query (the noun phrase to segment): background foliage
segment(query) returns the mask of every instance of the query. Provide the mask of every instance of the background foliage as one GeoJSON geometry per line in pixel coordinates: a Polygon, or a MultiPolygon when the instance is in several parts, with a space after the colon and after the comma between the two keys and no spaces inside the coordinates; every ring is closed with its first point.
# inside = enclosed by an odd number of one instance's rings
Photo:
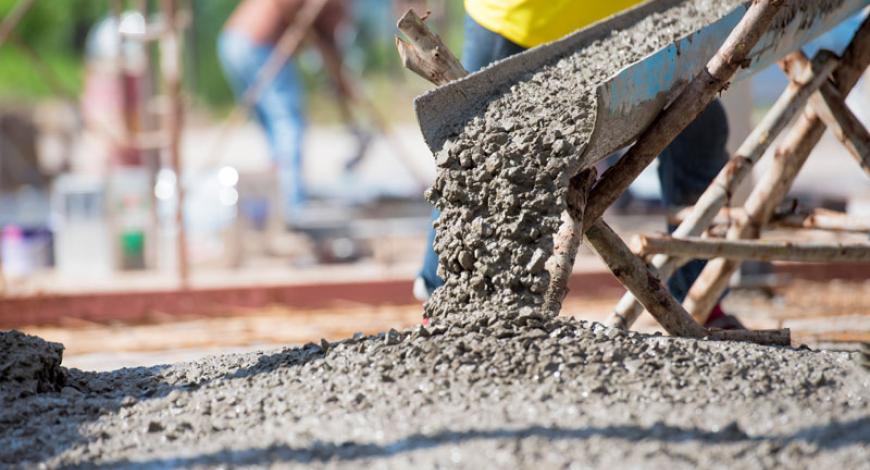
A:
{"type": "MultiPolygon", "coordinates": [[[[84,48],[89,28],[109,12],[109,0],[38,0],[14,31],[14,37],[0,48],[0,99],[6,101],[27,102],[58,95],[57,90],[28,55],[35,54],[68,94],[77,95],[81,88],[84,69],[84,48]]],[[[418,89],[425,87],[400,69],[393,43],[395,16],[389,0],[347,0],[351,7],[353,19],[343,38],[346,64],[355,75],[365,79],[366,86],[376,94],[382,89],[389,94],[390,82],[409,81],[418,89]]],[[[215,51],[215,41],[224,23],[240,0],[188,0],[194,16],[192,27],[188,30],[185,53],[185,86],[196,104],[219,111],[231,105],[233,97],[223,77],[215,51]]],[[[442,0],[447,16],[435,26],[456,51],[461,42],[462,18],[462,0],[442,0]]],[[[327,81],[321,72],[319,59],[312,51],[301,53],[298,59],[303,70],[312,99],[328,91],[327,81]]],[[[20,0],[0,0],[0,17],[4,17],[20,0]]],[[[156,1],[150,0],[150,11],[156,11],[156,1]]]]}

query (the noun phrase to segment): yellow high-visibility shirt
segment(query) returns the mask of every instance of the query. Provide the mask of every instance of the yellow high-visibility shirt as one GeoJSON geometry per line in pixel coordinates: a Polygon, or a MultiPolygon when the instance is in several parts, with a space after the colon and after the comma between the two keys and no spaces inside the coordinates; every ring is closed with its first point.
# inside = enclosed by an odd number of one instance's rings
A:
{"type": "Polygon", "coordinates": [[[532,47],[561,38],[581,28],[633,6],[641,3],[646,0],[464,0],[467,14],[483,27],[500,35],[519,45],[527,48],[532,47]]]}

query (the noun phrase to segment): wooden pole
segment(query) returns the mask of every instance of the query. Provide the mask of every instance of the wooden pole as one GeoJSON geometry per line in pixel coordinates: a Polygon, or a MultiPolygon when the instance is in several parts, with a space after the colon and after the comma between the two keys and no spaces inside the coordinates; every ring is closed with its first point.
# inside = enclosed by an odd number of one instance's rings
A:
{"type": "MultiPolygon", "coordinates": [[[[764,228],[783,228],[821,230],[839,232],[870,232],[870,218],[817,208],[807,211],[792,211],[774,213],[764,228]]],[[[720,210],[714,217],[707,231],[727,232],[727,228],[737,221],[746,218],[746,212],[741,208],[726,208],[720,210]]],[[[694,209],[693,207],[686,207],[668,216],[668,224],[675,225],[680,225],[694,209]]],[[[675,233],[670,235],[675,237],[696,235],[679,235],[675,233]]]]}
{"type": "Polygon", "coordinates": [[[721,257],[732,259],[770,261],[815,262],[863,262],[870,261],[870,244],[812,243],[766,242],[739,240],[722,240],[693,237],[675,238],[677,237],[639,235],[634,242],[634,252],[642,256],[657,253],[665,253],[675,256],[696,259],[709,259],[721,257]]]}
{"type": "Polygon", "coordinates": [[[169,139],[166,149],[168,159],[175,176],[176,205],[175,210],[177,271],[181,289],[189,288],[189,264],[184,210],[185,192],[183,182],[183,163],[180,149],[181,135],[183,123],[183,105],[181,93],[181,39],[176,22],[177,4],[176,0],[161,0],[161,8],[166,23],[160,43],[161,57],[161,70],[164,90],[169,106],[163,122],[169,139]]]}
{"type": "MultiPolygon", "coordinates": [[[[747,216],[746,221],[733,225],[728,234],[728,239],[757,238],[761,228],[770,218],[775,209],[786,195],[799,171],[824,134],[826,127],[814,110],[808,106],[798,119],[780,146],[770,168],[759,182],[744,205],[747,216]]],[[[717,258],[709,262],[700,276],[690,290],[684,302],[686,309],[700,322],[704,322],[715,304],[727,287],[728,281],[739,266],[739,261],[717,258]]],[[[852,89],[870,63],[870,19],[866,19],[855,35],[833,74],[833,80],[839,93],[844,96],[852,89]]]]}
{"type": "Polygon", "coordinates": [[[845,96],[840,94],[832,84],[828,83],[819,90],[819,94],[815,95],[811,102],[818,115],[835,137],[839,140],[858,163],[867,175],[870,176],[870,134],[865,127],[849,108],[845,102],[845,96]]]}
{"type": "Polygon", "coordinates": [[[612,272],[626,288],[632,292],[668,333],[677,336],[696,338],[705,338],[721,341],[739,341],[770,345],[790,345],[790,330],[728,331],[716,329],[707,329],[696,323],[668,291],[656,274],[640,257],[636,256],[604,221],[597,221],[586,233],[586,239],[612,272]]]}
{"type": "MultiPolygon", "coordinates": [[[[794,56],[790,56],[783,60],[784,67],[794,71],[797,76],[792,80],[770,110],[704,192],[674,232],[675,236],[698,236],[711,224],[716,216],[727,204],[735,190],[751,175],[753,167],[765,153],[776,138],[805,106],[810,98],[823,83],[827,82],[838,62],[832,54],[821,50],[813,60],[812,66],[806,66],[794,56]]],[[[643,312],[642,306],[630,294],[626,293],[616,306],[608,323],[619,328],[629,328],[643,312]]],[[[681,264],[681,260],[662,254],[652,258],[651,262],[662,278],[668,279],[681,264]]]]}
{"type": "MultiPolygon", "coordinates": [[[[774,213],[770,221],[766,224],[764,228],[779,228],[808,229],[841,232],[870,232],[870,218],[823,209],[814,209],[809,211],[793,211],[781,213],[774,213]]],[[[728,227],[737,221],[746,218],[746,212],[741,208],[722,208],[714,217],[709,231],[722,231],[723,226],[726,232],[728,227]]],[[[694,207],[687,207],[669,216],[668,223],[674,225],[680,225],[692,211],[694,207]]],[[[686,235],[670,234],[676,237],[697,235],[686,235]]]]}
{"type": "Polygon", "coordinates": [[[400,31],[406,35],[410,43],[396,37],[396,45],[404,66],[422,77],[439,86],[466,76],[467,72],[456,57],[446,46],[438,35],[431,32],[420,17],[412,10],[408,10],[399,20],[397,26],[400,31]]]}
{"type": "Polygon", "coordinates": [[[398,52],[402,58],[403,66],[435,85],[441,85],[466,76],[468,74],[454,54],[450,51],[437,34],[431,31],[422,19],[412,10],[408,10],[397,22],[397,29],[407,36],[412,42],[407,42],[397,36],[395,39],[398,52]]]}
{"type": "Polygon", "coordinates": [[[768,225],[789,228],[796,228],[813,229],[833,231],[866,233],[870,231],[870,218],[851,215],[839,212],[820,209],[816,209],[807,213],[775,214],[768,225]]]}
{"type": "Polygon", "coordinates": [[[707,330],[708,334],[707,339],[717,341],[726,341],[749,342],[765,345],[774,346],[791,346],[790,329],[785,328],[776,330],[733,330],[711,329],[707,330]]]}
{"type": "Polygon", "coordinates": [[[0,24],[0,46],[2,46],[27,12],[31,9],[35,2],[35,0],[20,0],[10,12],[5,16],[0,24]]]}
{"type": "Polygon", "coordinates": [[[668,333],[677,336],[700,338],[704,336],[706,332],[702,326],[695,322],[666,289],[654,271],[632,252],[612,229],[604,221],[598,221],[586,233],[587,241],[618,279],[650,312],[668,333]]]}
{"type": "MultiPolygon", "coordinates": [[[[810,103],[820,119],[856,160],[865,172],[870,176],[870,134],[865,127],[849,108],[845,101],[846,96],[841,93],[832,83],[826,82],[819,89],[817,93],[812,96],[810,103]]],[[[793,54],[795,61],[807,68],[809,61],[807,57],[799,51],[793,54]]],[[[793,75],[792,71],[787,69],[788,75],[793,75]]]]}
{"type": "MultiPolygon", "coordinates": [[[[734,219],[743,215],[744,213],[741,208],[722,207],[713,217],[710,221],[710,224],[726,224],[731,223],[734,219]]],[[[695,206],[688,206],[673,212],[669,212],[667,216],[667,223],[671,225],[681,226],[687,218],[689,218],[695,210],[695,206]]]]}
{"type": "Polygon", "coordinates": [[[716,54],[667,109],[659,115],[622,158],[605,172],[590,194],[584,225],[589,227],[602,216],[604,212],[630,185],[637,177],[709,104],[727,85],[738,69],[744,65],[747,57],[762,35],[767,31],[784,0],[755,0],[716,54]]]}
{"type": "Polygon", "coordinates": [[[567,194],[566,199],[567,210],[563,216],[563,222],[562,226],[555,236],[553,258],[549,261],[550,265],[551,280],[545,298],[544,310],[555,316],[561,311],[562,303],[568,292],[568,278],[572,271],[579,245],[582,241],[582,236],[583,215],[586,203],[586,197],[597,175],[594,168],[581,173],[570,180],[571,189],[567,194]]]}

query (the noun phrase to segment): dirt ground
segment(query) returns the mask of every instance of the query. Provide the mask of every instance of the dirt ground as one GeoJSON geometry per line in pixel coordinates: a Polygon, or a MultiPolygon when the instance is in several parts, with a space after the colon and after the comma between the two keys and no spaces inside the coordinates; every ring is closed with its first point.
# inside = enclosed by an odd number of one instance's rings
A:
{"type": "MultiPolygon", "coordinates": [[[[154,317],[152,322],[142,324],[98,323],[70,320],[58,325],[29,326],[20,328],[24,332],[65,345],[64,366],[93,371],[108,371],[125,367],[158,365],[201,359],[210,355],[250,352],[290,345],[300,345],[325,339],[334,341],[349,337],[358,332],[369,334],[412,327],[421,323],[421,305],[379,306],[349,304],[328,309],[301,310],[278,306],[252,310],[229,310],[223,316],[154,317]]],[[[791,328],[795,344],[838,349],[853,349],[858,341],[870,342],[870,284],[866,282],[841,282],[817,283],[805,281],[793,281],[771,289],[736,290],[726,299],[725,308],[752,328],[791,328]]],[[[566,301],[563,312],[578,319],[604,322],[621,294],[620,290],[605,290],[595,297],[570,296],[566,301]]],[[[637,322],[636,329],[643,332],[661,331],[650,317],[645,315],[637,322]]]]}

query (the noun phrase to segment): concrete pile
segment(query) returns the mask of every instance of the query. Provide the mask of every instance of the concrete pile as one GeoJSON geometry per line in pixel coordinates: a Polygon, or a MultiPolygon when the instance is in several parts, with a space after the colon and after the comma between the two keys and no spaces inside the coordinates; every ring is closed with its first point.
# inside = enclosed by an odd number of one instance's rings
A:
{"type": "Polygon", "coordinates": [[[6,403],[33,395],[38,393],[57,392],[61,390],[65,382],[65,375],[61,367],[63,345],[56,343],[47,342],[39,338],[14,331],[0,333],[0,403],[6,403]]]}
{"type": "Polygon", "coordinates": [[[70,369],[68,384],[60,393],[44,393],[5,403],[0,412],[0,465],[61,467],[79,465],[150,468],[311,464],[356,468],[369,465],[408,467],[576,466],[598,468],[630,466],[689,468],[822,468],[860,468],[870,460],[870,375],[858,367],[857,354],[831,353],[642,335],[571,320],[526,316],[510,322],[479,319],[446,327],[419,328],[265,353],[221,356],[188,364],[91,374],[70,369]]]}

